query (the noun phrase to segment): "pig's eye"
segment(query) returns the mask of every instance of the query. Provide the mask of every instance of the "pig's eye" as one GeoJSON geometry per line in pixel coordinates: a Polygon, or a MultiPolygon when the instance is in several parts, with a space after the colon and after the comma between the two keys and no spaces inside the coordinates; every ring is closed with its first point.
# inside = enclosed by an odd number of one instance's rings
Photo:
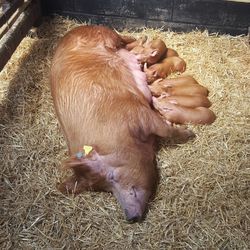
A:
{"type": "Polygon", "coordinates": [[[108,181],[112,182],[116,182],[117,181],[115,177],[114,171],[112,171],[108,173],[107,177],[108,181]]]}
{"type": "Polygon", "coordinates": [[[137,197],[136,190],[135,186],[132,186],[132,187],[129,194],[132,196],[137,197]]]}

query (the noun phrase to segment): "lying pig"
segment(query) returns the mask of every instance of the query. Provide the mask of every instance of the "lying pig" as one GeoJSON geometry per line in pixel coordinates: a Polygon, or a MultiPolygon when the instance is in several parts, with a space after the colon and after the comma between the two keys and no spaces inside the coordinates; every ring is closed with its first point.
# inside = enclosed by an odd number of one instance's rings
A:
{"type": "Polygon", "coordinates": [[[171,103],[163,96],[164,97],[158,97],[160,98],[153,97],[153,105],[162,115],[166,120],[172,123],[179,124],[201,124],[205,125],[206,124],[210,124],[214,122],[216,118],[215,114],[209,109],[205,107],[198,107],[194,108],[186,107],[178,105],[171,103]]]}
{"type": "Polygon", "coordinates": [[[193,135],[191,131],[181,128],[168,126],[162,119],[158,113],[150,108],[151,94],[147,86],[145,74],[141,71],[135,56],[123,48],[127,43],[126,38],[120,36],[115,32],[106,27],[98,26],[80,26],[67,33],[60,41],[53,59],[51,69],[51,89],[55,110],[67,142],[70,157],[64,165],[73,170],[73,176],[67,179],[59,186],[60,190],[66,193],[80,193],[87,190],[112,192],[119,202],[125,214],[127,220],[132,222],[141,220],[146,210],[148,202],[154,191],[157,181],[157,173],[154,163],[154,155],[153,146],[156,136],[165,137],[178,137],[184,140],[193,135]],[[92,150],[88,153],[83,150],[86,146],[92,150]]]}
{"type": "Polygon", "coordinates": [[[186,64],[184,60],[179,57],[168,57],[170,58],[165,58],[162,62],[154,64],[148,68],[147,69],[147,64],[144,65],[144,72],[145,72],[147,77],[147,81],[149,84],[160,78],[165,78],[172,73],[177,72],[184,72],[186,69],[186,64]]]}
{"type": "Polygon", "coordinates": [[[165,55],[165,58],[170,57],[175,57],[173,56],[178,57],[179,57],[179,55],[177,51],[173,49],[169,48],[168,47],[165,55]]]}
{"type": "Polygon", "coordinates": [[[159,79],[153,82],[149,87],[151,91],[152,95],[156,96],[156,97],[160,96],[164,93],[166,93],[170,96],[181,96],[186,95],[193,96],[197,95],[208,96],[209,91],[208,90],[208,89],[198,83],[193,77],[189,76],[185,76],[181,77],[168,79],[159,79]]]}

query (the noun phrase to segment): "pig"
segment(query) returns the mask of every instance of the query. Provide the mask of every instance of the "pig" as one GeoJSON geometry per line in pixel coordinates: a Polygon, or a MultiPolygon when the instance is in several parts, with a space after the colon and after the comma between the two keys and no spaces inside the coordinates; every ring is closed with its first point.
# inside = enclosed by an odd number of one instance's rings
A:
{"type": "Polygon", "coordinates": [[[164,42],[160,39],[155,39],[151,41],[146,41],[146,43],[144,38],[139,44],[130,50],[133,54],[135,54],[137,59],[139,63],[143,64],[146,63],[149,65],[155,64],[156,63],[162,59],[166,53],[167,49],[167,48],[164,42]]]}
{"type": "Polygon", "coordinates": [[[164,94],[160,96],[164,96],[165,101],[170,103],[189,108],[205,107],[208,108],[211,106],[211,103],[207,97],[202,95],[182,95],[168,96],[168,94],[164,95],[164,94]]]}
{"type": "Polygon", "coordinates": [[[169,48],[167,48],[167,50],[165,54],[165,58],[170,57],[179,57],[179,55],[177,51],[173,49],[169,48]]]}
{"type": "Polygon", "coordinates": [[[150,91],[147,87],[145,74],[141,72],[135,56],[125,49],[126,40],[106,26],[79,26],[68,32],[60,41],[56,49],[52,62],[50,76],[51,92],[56,113],[68,146],[69,157],[62,166],[72,170],[73,175],[60,184],[58,188],[63,192],[77,194],[87,190],[112,192],[120,204],[128,222],[140,221],[144,218],[148,202],[152,198],[157,182],[157,170],[154,163],[155,155],[153,147],[157,137],[168,137],[177,138],[184,141],[194,137],[193,133],[185,128],[170,126],[160,117],[159,113],[152,109],[150,91]],[[92,149],[90,153],[83,152],[83,148],[87,145],[92,149]]]}
{"type": "Polygon", "coordinates": [[[200,124],[204,125],[206,124],[210,124],[214,122],[216,118],[215,114],[209,109],[205,107],[201,107],[191,108],[178,105],[171,103],[164,96],[162,97],[158,97],[160,98],[153,97],[153,104],[155,108],[159,111],[166,120],[172,123],[179,124],[200,124]]]}
{"type": "Polygon", "coordinates": [[[144,72],[146,73],[147,81],[150,84],[154,82],[156,80],[161,78],[165,78],[172,73],[177,72],[184,72],[186,69],[186,64],[184,60],[178,57],[174,57],[165,58],[162,62],[158,63],[155,64],[149,67],[148,68],[146,62],[144,65],[144,72]]]}
{"type": "Polygon", "coordinates": [[[147,40],[147,36],[142,36],[142,37],[136,40],[126,44],[125,48],[130,51],[134,49],[135,52],[137,47],[138,51],[142,51],[143,49],[143,45],[147,40]]]}
{"type": "Polygon", "coordinates": [[[149,87],[151,91],[152,95],[156,96],[157,97],[163,94],[164,93],[169,95],[170,96],[181,96],[185,95],[192,96],[199,95],[204,96],[208,96],[209,91],[208,90],[208,89],[198,83],[193,77],[189,76],[185,76],[176,78],[168,79],[159,79],[153,82],[149,87]]]}

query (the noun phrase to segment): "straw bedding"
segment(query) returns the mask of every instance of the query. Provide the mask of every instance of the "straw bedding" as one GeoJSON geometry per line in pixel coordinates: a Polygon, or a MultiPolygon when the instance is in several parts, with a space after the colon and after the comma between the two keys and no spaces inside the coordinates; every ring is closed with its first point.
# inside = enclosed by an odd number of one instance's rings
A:
{"type": "Polygon", "coordinates": [[[249,100],[250,54],[248,37],[244,36],[239,37],[223,36],[197,31],[181,34],[148,29],[132,34],[138,37],[143,34],[153,37],[157,36],[163,39],[169,48],[174,48],[187,63],[187,72],[210,90],[210,98],[213,104],[212,109],[218,117],[214,124],[207,126],[190,126],[197,135],[196,139],[185,144],[173,145],[161,140],[157,159],[160,172],[160,182],[155,199],[150,205],[148,215],[143,223],[129,224],[124,220],[122,211],[113,196],[107,193],[94,193],[88,192],[75,197],[62,195],[56,188],[56,183],[60,182],[66,174],[60,168],[60,162],[67,157],[67,149],[53,109],[49,86],[48,75],[53,51],[57,40],[67,31],[79,24],[60,17],[45,21],[39,29],[36,37],[26,36],[0,75],[0,138],[1,174],[0,249],[249,249],[249,199],[250,195],[249,146],[249,100]]]}

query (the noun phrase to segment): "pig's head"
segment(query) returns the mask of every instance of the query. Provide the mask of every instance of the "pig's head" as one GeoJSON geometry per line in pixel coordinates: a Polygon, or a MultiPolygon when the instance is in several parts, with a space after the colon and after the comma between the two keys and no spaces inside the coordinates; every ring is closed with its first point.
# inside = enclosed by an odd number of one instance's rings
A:
{"type": "Polygon", "coordinates": [[[105,191],[112,192],[120,204],[125,214],[126,220],[130,222],[136,222],[142,220],[147,208],[148,202],[154,192],[157,180],[157,171],[153,161],[153,154],[149,154],[145,157],[140,157],[140,152],[129,154],[126,153],[126,157],[122,157],[122,153],[116,154],[101,155],[94,150],[93,150],[90,155],[81,158],[73,157],[66,162],[65,166],[72,169],[75,174],[59,186],[60,191],[67,193],[72,193],[76,194],[87,190],[98,191],[105,191]]]}
{"type": "Polygon", "coordinates": [[[139,45],[135,47],[130,51],[136,56],[136,57],[139,63],[141,63],[142,64],[151,62],[150,63],[151,65],[152,61],[154,64],[155,62],[154,58],[157,57],[158,53],[158,51],[157,49],[153,49],[149,47],[144,47],[143,45],[139,45]]]}
{"type": "Polygon", "coordinates": [[[147,62],[146,64],[145,62],[144,67],[143,69],[146,75],[147,82],[150,84],[157,80],[157,79],[161,78],[161,77],[158,72],[157,68],[157,64],[153,65],[149,67],[147,67],[147,62]]]}

